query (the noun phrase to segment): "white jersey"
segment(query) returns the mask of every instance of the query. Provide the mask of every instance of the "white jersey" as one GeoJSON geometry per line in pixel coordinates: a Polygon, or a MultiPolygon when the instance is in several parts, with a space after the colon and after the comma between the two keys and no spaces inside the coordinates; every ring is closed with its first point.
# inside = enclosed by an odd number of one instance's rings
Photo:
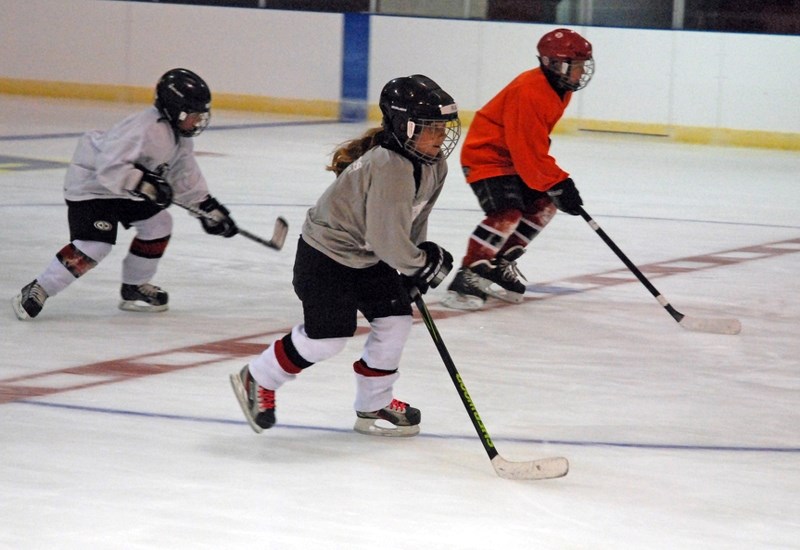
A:
{"type": "Polygon", "coordinates": [[[367,268],[382,261],[406,275],[412,275],[425,265],[427,255],[416,246],[427,239],[428,217],[442,189],[447,172],[447,161],[441,160],[431,165],[419,165],[419,182],[415,181],[415,166],[410,160],[395,152],[380,146],[371,149],[345,169],[308,212],[302,231],[303,238],[308,244],[341,264],[355,268],[367,268]]]}
{"type": "Polygon", "coordinates": [[[162,176],[172,187],[175,201],[194,206],[208,196],[208,186],[194,157],[192,139],[178,136],[154,106],[119,122],[107,131],[94,130],[83,135],[80,139],[65,177],[64,198],[70,201],[81,201],[95,199],[125,199],[142,200],[130,194],[140,182],[143,173],[134,166],[138,164],[162,176]]]}

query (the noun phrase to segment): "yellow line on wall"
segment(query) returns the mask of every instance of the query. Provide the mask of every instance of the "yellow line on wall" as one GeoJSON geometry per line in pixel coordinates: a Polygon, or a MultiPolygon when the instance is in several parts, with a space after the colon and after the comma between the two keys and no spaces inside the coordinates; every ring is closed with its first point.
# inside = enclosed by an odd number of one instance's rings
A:
{"type": "MultiPolygon", "coordinates": [[[[667,139],[671,141],[696,144],[750,147],[800,151],[800,133],[790,133],[652,124],[648,123],[624,122],[564,118],[557,126],[554,133],[575,135],[584,132],[634,135],[667,139]]],[[[0,94],[135,103],[151,103],[153,96],[153,89],[141,87],[9,79],[0,79],[0,94]]],[[[339,101],[306,100],[237,94],[213,94],[214,108],[332,118],[339,118],[339,101]]],[[[371,105],[368,110],[368,118],[377,124],[382,117],[378,105],[371,105]]],[[[468,126],[474,115],[474,111],[461,111],[462,125],[468,126]]]]}
{"type": "Polygon", "coordinates": [[[765,148],[787,150],[800,150],[800,133],[788,133],[746,130],[668,125],[645,123],[605,121],[583,119],[563,119],[556,128],[556,133],[574,134],[580,132],[590,132],[635,135],[658,138],[666,138],[672,141],[684,143],[765,148]]]}

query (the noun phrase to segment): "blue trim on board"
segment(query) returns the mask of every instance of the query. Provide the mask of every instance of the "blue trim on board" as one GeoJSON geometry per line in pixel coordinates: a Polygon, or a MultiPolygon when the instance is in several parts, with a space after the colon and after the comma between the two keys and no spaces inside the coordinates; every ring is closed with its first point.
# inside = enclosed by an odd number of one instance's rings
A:
{"type": "Polygon", "coordinates": [[[343,24],[343,47],[340,120],[346,122],[359,122],[367,119],[367,105],[369,58],[370,14],[356,13],[345,13],[343,24]]]}

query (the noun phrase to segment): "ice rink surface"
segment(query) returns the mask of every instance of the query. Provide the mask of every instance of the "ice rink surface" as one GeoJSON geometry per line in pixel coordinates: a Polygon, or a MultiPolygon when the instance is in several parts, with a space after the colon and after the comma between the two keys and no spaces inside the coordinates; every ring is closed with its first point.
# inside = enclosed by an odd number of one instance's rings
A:
{"type": "MultiPolygon", "coordinates": [[[[281,253],[240,237],[224,239],[207,235],[189,214],[173,207],[175,230],[154,282],[170,292],[170,310],[160,315],[118,311],[120,264],[134,233],[123,230],[114,251],[94,270],[48,302],[34,322],[19,322],[9,301],[69,241],[61,179],[80,132],[106,127],[144,106],[0,97],[0,231],[3,243],[0,390],[0,547],[11,549],[161,548],[258,549],[725,549],[800,548],[800,156],[797,152],[685,145],[654,138],[590,133],[553,137],[553,154],[575,179],[589,213],[679,312],[695,317],[737,318],[744,328],[735,336],[689,332],[678,325],[581,218],[559,214],[518,262],[531,289],[524,303],[459,314],[439,306],[444,287],[426,296],[444,340],[499,454],[512,461],[564,455],[572,465],[567,477],[546,481],[506,481],[496,476],[427,331],[418,318],[405,351],[396,396],[423,410],[422,433],[411,440],[368,437],[352,432],[354,384],[351,368],[366,338],[361,332],[337,358],[314,366],[278,392],[278,426],[258,436],[246,425],[227,378],[302,318],[290,281],[296,241],[306,211],[333,179],[324,167],[337,143],[359,135],[367,126],[215,110],[210,128],[195,141],[198,158],[213,192],[244,229],[267,238],[278,214],[290,221],[290,235],[281,253]]],[[[459,170],[456,151],[446,188],[431,217],[429,237],[460,257],[481,213],[459,170]]]]}

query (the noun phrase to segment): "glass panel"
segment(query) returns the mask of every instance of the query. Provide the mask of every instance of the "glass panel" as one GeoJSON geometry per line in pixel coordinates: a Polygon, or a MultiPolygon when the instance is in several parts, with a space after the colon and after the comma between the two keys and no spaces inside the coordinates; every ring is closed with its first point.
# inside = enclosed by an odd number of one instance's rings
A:
{"type": "Polygon", "coordinates": [[[800,0],[761,0],[757,2],[746,0],[685,0],[685,15],[684,28],[689,29],[734,32],[749,32],[771,34],[800,34],[800,0]]]}
{"type": "Polygon", "coordinates": [[[562,25],[585,25],[663,29],[678,29],[800,35],[800,0],[508,0],[148,0],[154,2],[275,9],[329,12],[365,12],[381,14],[546,23],[562,25]]]}

